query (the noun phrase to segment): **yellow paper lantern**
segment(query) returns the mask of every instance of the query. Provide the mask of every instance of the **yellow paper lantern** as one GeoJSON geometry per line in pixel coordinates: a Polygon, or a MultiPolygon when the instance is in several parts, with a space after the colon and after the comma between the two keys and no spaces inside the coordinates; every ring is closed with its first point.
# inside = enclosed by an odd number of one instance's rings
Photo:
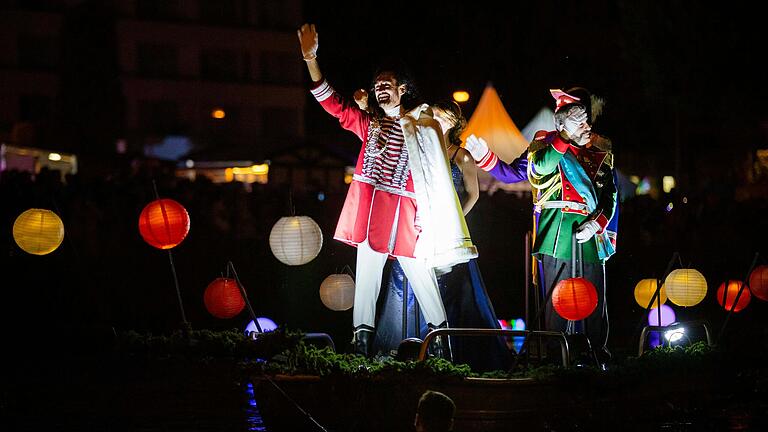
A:
{"type": "Polygon", "coordinates": [[[274,256],[280,261],[288,265],[294,266],[306,264],[314,259],[320,252],[322,245],[322,233],[319,226],[309,216],[293,216],[289,217],[282,217],[272,228],[269,239],[270,248],[274,256]]]}
{"type": "MultiPolygon", "coordinates": [[[[647,308],[650,301],[655,292],[657,285],[656,279],[643,279],[636,284],[634,291],[634,296],[637,303],[643,308],[647,308]]],[[[666,303],[667,297],[665,285],[662,284],[659,295],[661,304],[666,303]]],[[[650,307],[654,308],[659,306],[659,299],[657,298],[650,307]]]]}
{"type": "Polygon", "coordinates": [[[64,234],[64,226],[62,221],[54,212],[44,209],[29,209],[18,216],[13,226],[13,237],[19,247],[26,252],[35,255],[45,255],[50,253],[57,249],[63,240],[64,234]]]}
{"type": "Polygon", "coordinates": [[[347,310],[353,307],[355,290],[355,284],[351,276],[347,274],[331,274],[321,284],[319,293],[322,303],[328,308],[335,311],[342,311],[347,310]]]}
{"type": "Polygon", "coordinates": [[[666,293],[670,301],[675,304],[681,306],[693,306],[699,303],[705,298],[707,291],[707,284],[706,280],[702,274],[696,270],[692,269],[678,269],[671,272],[667,277],[664,283],[666,287],[666,293]]]}

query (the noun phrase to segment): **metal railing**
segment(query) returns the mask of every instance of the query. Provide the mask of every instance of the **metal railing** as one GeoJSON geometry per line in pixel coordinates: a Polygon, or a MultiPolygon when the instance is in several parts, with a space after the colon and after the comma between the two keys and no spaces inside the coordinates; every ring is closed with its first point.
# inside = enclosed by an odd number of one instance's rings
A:
{"type": "MultiPolygon", "coordinates": [[[[426,359],[429,346],[433,339],[439,336],[470,336],[474,337],[485,336],[523,336],[527,339],[532,336],[551,338],[556,339],[560,345],[562,363],[565,368],[570,364],[570,357],[569,344],[565,334],[561,332],[547,331],[516,330],[500,329],[459,328],[442,328],[433,330],[427,334],[421,345],[418,360],[422,361],[426,359]]],[[[524,343],[524,346],[528,344],[524,343]]]]}
{"type": "Polygon", "coordinates": [[[645,326],[641,331],[639,343],[638,357],[644,353],[648,335],[652,332],[664,333],[664,332],[699,326],[703,327],[706,337],[708,345],[713,347],[713,343],[710,331],[707,322],[702,320],[696,320],[684,322],[674,323],[667,326],[645,326]]]}

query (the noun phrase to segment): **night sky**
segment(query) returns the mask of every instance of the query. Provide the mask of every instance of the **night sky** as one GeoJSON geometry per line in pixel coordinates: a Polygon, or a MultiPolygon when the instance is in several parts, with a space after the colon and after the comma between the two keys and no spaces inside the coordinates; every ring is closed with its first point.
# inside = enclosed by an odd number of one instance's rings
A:
{"type": "MultiPolygon", "coordinates": [[[[377,63],[383,58],[400,57],[411,69],[427,102],[450,96],[455,89],[467,89],[472,97],[465,110],[470,114],[487,82],[492,82],[512,118],[521,129],[542,106],[553,106],[547,89],[584,86],[608,101],[602,118],[597,121],[596,130],[613,139],[618,162],[631,170],[650,170],[672,157],[670,146],[679,143],[683,165],[696,170],[691,160],[711,153],[712,158],[731,158],[735,154],[766,146],[764,71],[758,65],[765,38],[757,24],[757,10],[733,4],[705,8],[685,1],[650,2],[622,1],[557,2],[475,2],[387,2],[375,7],[364,1],[354,6],[330,5],[326,2],[304,2],[305,20],[316,24],[320,35],[319,60],[325,74],[336,89],[346,94],[368,83],[377,63]]],[[[311,105],[307,113],[310,133],[337,126],[311,105]]]]}
{"type": "MultiPolygon", "coordinates": [[[[766,219],[765,178],[748,179],[743,163],[758,149],[768,148],[768,114],[765,107],[764,70],[758,67],[765,42],[757,11],[744,7],[695,8],[683,1],[649,2],[509,2],[504,8],[490,2],[361,2],[357,4],[305,1],[302,20],[318,25],[320,66],[332,85],[345,96],[369,84],[377,64],[383,59],[400,58],[410,66],[427,103],[446,98],[459,88],[472,94],[465,111],[470,115],[485,85],[492,81],[513,120],[521,129],[542,107],[554,105],[547,89],[585,86],[608,101],[595,130],[613,140],[617,169],[627,175],[676,175],[678,188],[660,197],[639,196],[621,203],[620,250],[609,262],[608,283],[622,294],[613,297],[618,315],[638,315],[628,293],[639,279],[659,274],[673,251],[680,251],[686,265],[697,265],[713,283],[744,274],[754,253],[765,246],[766,219]]],[[[80,178],[64,187],[41,175],[34,185],[20,177],[0,189],[8,206],[2,212],[7,227],[24,208],[50,205],[50,196],[56,194],[75,247],[65,248],[45,261],[66,275],[59,283],[55,271],[38,272],[39,260],[21,254],[5,231],[8,258],[0,267],[29,285],[49,289],[41,308],[50,314],[69,313],[62,321],[78,327],[86,318],[107,328],[167,329],[177,323],[175,294],[169,288],[167,261],[154,256],[136,233],[135,218],[152,196],[151,168],[134,173],[127,164],[104,179],[80,178]],[[148,283],[144,275],[163,275],[148,283]],[[69,302],[71,311],[59,306],[63,299],[69,302]]],[[[202,182],[186,183],[170,177],[158,183],[161,191],[187,204],[194,222],[191,236],[179,250],[177,263],[189,300],[191,321],[205,325],[211,322],[199,299],[206,284],[221,271],[224,256],[237,264],[242,277],[263,293],[263,310],[293,327],[327,330],[340,340],[348,338],[349,318],[324,310],[314,293],[329,269],[354,263],[354,249],[329,239],[344,199],[340,192],[321,202],[315,193],[295,197],[298,213],[313,216],[323,228],[327,241],[322,257],[305,269],[317,281],[295,271],[303,285],[282,275],[292,273],[273,259],[266,239],[271,225],[285,212],[287,192],[265,187],[246,195],[237,183],[213,187],[202,182]],[[296,312],[283,305],[285,298],[318,313],[296,312]]],[[[69,22],[63,29],[61,104],[74,108],[62,122],[75,143],[106,142],[102,157],[114,158],[112,142],[90,128],[113,137],[121,119],[119,76],[114,48],[114,23],[95,13],[69,22]],[[99,103],[84,104],[90,96],[99,103]]],[[[473,239],[481,251],[479,262],[497,312],[507,319],[522,310],[523,235],[530,225],[530,196],[484,193],[467,219],[473,239]]],[[[312,99],[307,90],[306,140],[325,149],[345,148],[353,161],[360,148],[359,139],[342,129],[312,99]]],[[[10,305],[2,317],[9,328],[27,320],[22,310],[10,305]]],[[[7,305],[27,304],[38,296],[33,291],[16,290],[7,305]]],[[[632,336],[634,318],[614,321],[632,336]]],[[[717,305],[710,300],[705,313],[721,318],[717,305]]],[[[83,171],[99,165],[84,159],[83,171]]],[[[296,40],[295,62],[302,62],[296,40]]]]}

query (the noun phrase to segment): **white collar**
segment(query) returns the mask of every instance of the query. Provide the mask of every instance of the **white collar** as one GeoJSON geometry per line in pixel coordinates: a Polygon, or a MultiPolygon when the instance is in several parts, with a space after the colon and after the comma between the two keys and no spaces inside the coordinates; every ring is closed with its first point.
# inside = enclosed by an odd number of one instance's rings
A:
{"type": "Polygon", "coordinates": [[[401,109],[401,105],[396,106],[390,109],[384,109],[385,114],[389,117],[398,118],[400,117],[401,109]]]}

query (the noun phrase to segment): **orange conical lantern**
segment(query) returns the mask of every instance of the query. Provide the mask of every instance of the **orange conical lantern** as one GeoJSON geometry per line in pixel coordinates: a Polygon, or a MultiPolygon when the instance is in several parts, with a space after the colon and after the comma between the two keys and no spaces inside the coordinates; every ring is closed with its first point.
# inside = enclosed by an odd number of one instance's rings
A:
{"type": "Polygon", "coordinates": [[[213,316],[223,319],[229,319],[239,314],[246,305],[236,281],[230,278],[218,278],[208,285],[204,293],[204,301],[206,308],[213,316]]]}
{"type": "Polygon", "coordinates": [[[188,234],[190,227],[190,220],[189,215],[184,207],[176,201],[169,199],[158,199],[148,204],[142,211],[139,220],[139,231],[144,240],[150,245],[159,249],[170,249],[181,243],[188,234]]]}
{"type": "Polygon", "coordinates": [[[761,265],[754,269],[749,278],[749,288],[754,296],[764,301],[768,301],[768,265],[761,265]]]}
{"type": "Polygon", "coordinates": [[[595,309],[598,302],[596,289],[591,282],[580,277],[561,280],[556,286],[552,295],[552,300],[553,306],[557,313],[565,319],[574,321],[583,319],[589,316],[595,309]]]}
{"type": "Polygon", "coordinates": [[[730,311],[732,307],[734,312],[738,312],[747,307],[751,299],[751,294],[749,289],[745,287],[741,290],[741,294],[735,307],[733,306],[739,291],[743,285],[743,282],[734,280],[729,280],[729,281],[722,283],[717,290],[716,297],[719,304],[729,311],[730,311]],[[727,284],[727,293],[725,292],[726,288],[726,282],[727,284]]]}

